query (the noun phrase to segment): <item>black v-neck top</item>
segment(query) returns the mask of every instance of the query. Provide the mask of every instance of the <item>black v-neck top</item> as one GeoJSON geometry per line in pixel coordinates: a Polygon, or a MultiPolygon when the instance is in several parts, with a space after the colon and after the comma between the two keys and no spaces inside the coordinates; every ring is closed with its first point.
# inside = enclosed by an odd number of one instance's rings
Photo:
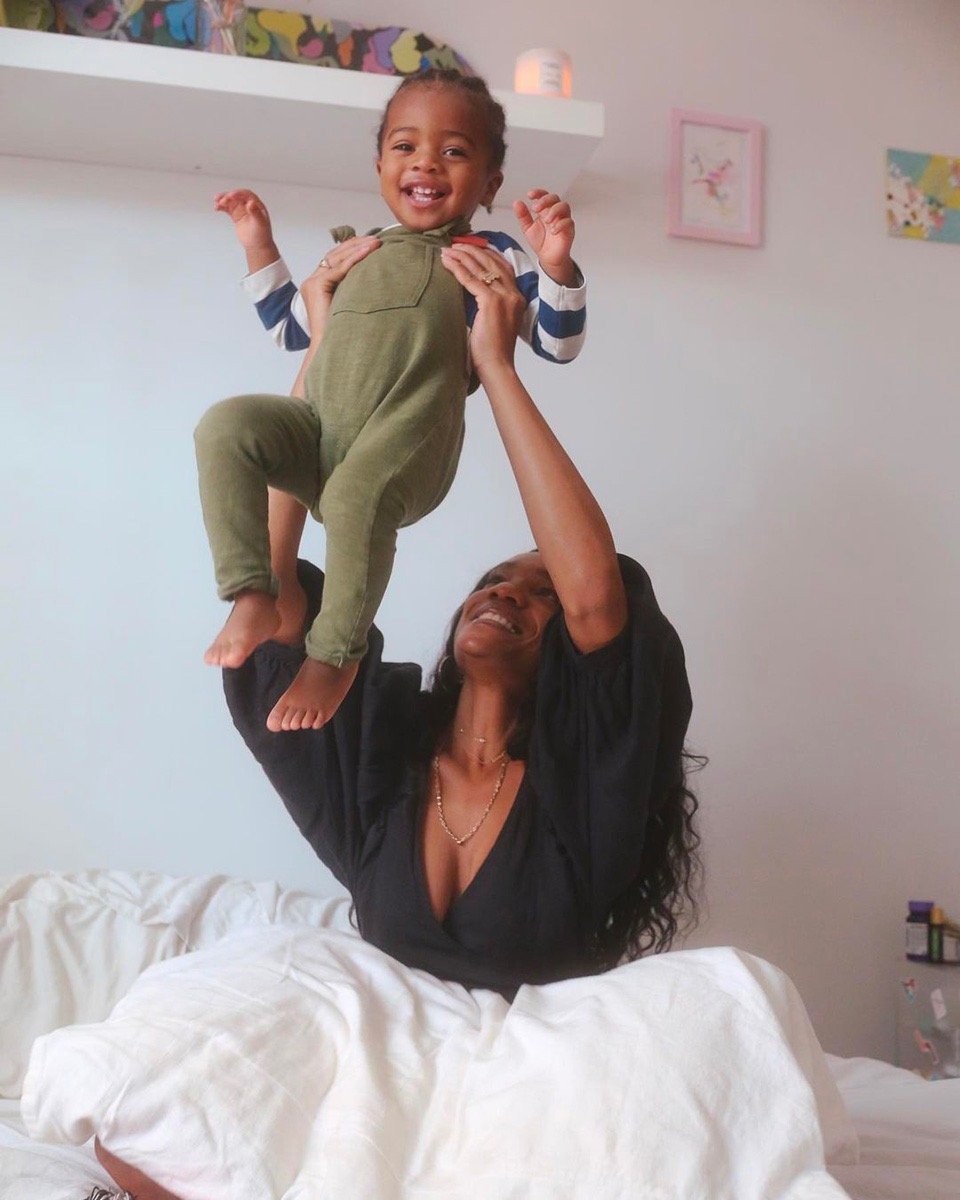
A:
{"type": "MultiPolygon", "coordinates": [[[[422,860],[420,819],[429,791],[425,772],[412,751],[423,742],[425,717],[419,665],[382,662],[382,635],[374,628],[355,683],[334,718],[322,730],[272,733],[265,728],[266,716],[301,666],[304,650],[270,641],[259,647],[241,668],[224,670],[224,688],[234,723],[314,851],[352,895],[361,936],[404,963],[471,988],[489,988],[511,996],[522,983],[543,983],[596,972],[590,948],[594,932],[603,926],[613,901],[635,879],[646,827],[673,783],[692,707],[681,642],[659,609],[647,574],[634,560],[619,556],[630,608],[627,626],[610,644],[584,655],[572,644],[561,613],[545,629],[538,672],[536,710],[526,770],[510,814],[477,874],[440,923],[431,909],[422,860]]],[[[301,578],[317,611],[323,573],[301,562],[301,578]]]]}

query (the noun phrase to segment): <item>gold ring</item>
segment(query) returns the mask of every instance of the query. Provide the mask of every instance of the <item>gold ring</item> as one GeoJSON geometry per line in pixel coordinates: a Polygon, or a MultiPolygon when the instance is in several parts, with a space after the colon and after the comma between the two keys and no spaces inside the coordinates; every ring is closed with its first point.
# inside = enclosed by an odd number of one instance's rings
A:
{"type": "Polygon", "coordinates": [[[480,276],[481,281],[488,285],[492,284],[492,283],[501,279],[501,275],[495,272],[489,271],[480,276]]]}

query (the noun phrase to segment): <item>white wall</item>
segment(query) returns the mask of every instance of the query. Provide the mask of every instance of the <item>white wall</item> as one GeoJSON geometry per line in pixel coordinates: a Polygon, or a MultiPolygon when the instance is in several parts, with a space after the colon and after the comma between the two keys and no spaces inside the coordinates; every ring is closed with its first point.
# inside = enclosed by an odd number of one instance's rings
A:
{"type": "MultiPolygon", "coordinates": [[[[589,349],[566,370],[523,358],[527,380],[605,506],[622,548],[645,562],[686,645],[696,704],[692,743],[713,760],[700,781],[711,912],[693,944],[733,942],[782,964],[798,982],[826,1048],[844,1053],[892,1053],[892,999],[906,898],[929,895],[957,911],[960,566],[958,562],[956,247],[906,243],[885,237],[881,199],[883,154],[887,145],[958,154],[960,8],[947,0],[677,0],[669,6],[612,0],[589,7],[548,0],[439,8],[422,0],[369,0],[336,10],[361,21],[405,21],[453,41],[497,87],[509,87],[514,55],[531,45],[560,44],[573,54],[577,94],[606,102],[609,134],[575,195],[579,252],[592,286],[589,349]],[[759,118],[768,125],[767,244],[759,251],[670,239],[663,234],[667,117],[672,104],[759,118]]],[[[226,221],[210,212],[211,194],[226,181],[7,159],[0,164],[0,331],[5,436],[2,619],[7,638],[3,758],[8,786],[0,872],[102,865],[268,877],[317,888],[332,888],[234,735],[202,651],[219,622],[195,492],[190,429],[209,402],[237,390],[287,390],[296,366],[265,341],[234,283],[242,263],[226,221]]],[[[482,396],[471,401],[467,447],[455,490],[440,511],[405,535],[381,621],[393,656],[432,660],[445,620],[480,569],[530,541],[482,396]]],[[[374,223],[381,212],[375,197],[263,187],[294,270],[314,265],[331,222],[374,223]]],[[[312,531],[305,549],[319,556],[323,540],[312,531]]]]}

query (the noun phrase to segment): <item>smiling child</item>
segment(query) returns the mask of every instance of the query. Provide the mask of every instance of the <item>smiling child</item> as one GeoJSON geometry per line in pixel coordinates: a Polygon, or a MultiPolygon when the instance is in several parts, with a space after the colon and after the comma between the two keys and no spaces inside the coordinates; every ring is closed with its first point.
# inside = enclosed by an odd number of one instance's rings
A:
{"type": "Polygon", "coordinates": [[[204,657],[211,665],[238,668],[263,640],[300,641],[306,606],[296,580],[296,558],[304,508],[325,524],[326,579],[321,608],[306,635],[307,660],[266,721],[272,731],[321,727],[335,712],[353,681],[392,568],[398,529],[427,515],[443,500],[453,480],[463,441],[465,399],[472,386],[468,339],[477,304],[443,264],[442,251],[454,245],[492,247],[503,255],[503,269],[491,270],[477,255],[478,278],[490,287],[514,276],[526,305],[519,332],[539,356],[558,363],[572,360],[583,344],[586,288],[570,254],[575,230],[568,204],[539,188],[513,207],[536,263],[505,233],[470,230],[470,220],[478,206],[490,207],[502,182],[504,114],[481,80],[435,69],[404,79],[386,108],[378,135],[377,169],[382,196],[398,223],[360,239],[347,227],[334,232],[338,242],[298,292],[272,238],[269,216],[260,199],[247,189],[220,194],[215,207],[231,215],[251,272],[244,281],[264,324],[282,347],[307,350],[301,375],[303,397],[236,396],[210,408],[195,431],[201,498],[220,598],[234,601],[228,620],[204,657]],[[287,499],[274,499],[268,512],[268,486],[287,499]]]}

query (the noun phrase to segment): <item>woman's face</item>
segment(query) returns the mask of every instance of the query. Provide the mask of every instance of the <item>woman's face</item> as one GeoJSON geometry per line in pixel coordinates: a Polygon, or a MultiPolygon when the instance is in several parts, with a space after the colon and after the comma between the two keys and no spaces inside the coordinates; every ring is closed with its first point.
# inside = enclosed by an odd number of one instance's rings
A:
{"type": "Polygon", "coordinates": [[[559,610],[559,600],[538,553],[534,552],[514,557],[488,571],[476,589],[466,599],[454,634],[454,658],[464,674],[476,676],[489,673],[508,682],[524,683],[535,672],[544,630],[551,617],[559,610]]]}

